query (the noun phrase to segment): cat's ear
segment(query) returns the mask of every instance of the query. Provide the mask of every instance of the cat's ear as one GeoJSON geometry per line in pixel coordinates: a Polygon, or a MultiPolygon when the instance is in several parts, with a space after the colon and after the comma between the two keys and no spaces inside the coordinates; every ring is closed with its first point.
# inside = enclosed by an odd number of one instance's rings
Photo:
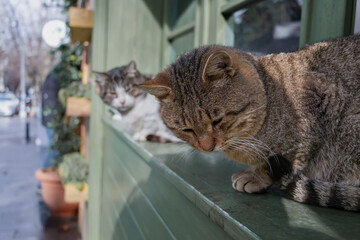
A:
{"type": "Polygon", "coordinates": [[[110,76],[105,73],[92,71],[92,72],[95,76],[95,79],[98,85],[102,86],[109,78],[110,80],[110,76]]]}
{"type": "Polygon", "coordinates": [[[168,78],[164,72],[163,72],[161,73],[160,73],[154,78],[144,83],[137,86],[137,88],[138,88],[151,94],[160,99],[164,99],[165,98],[171,94],[171,89],[168,78]]]}
{"type": "Polygon", "coordinates": [[[135,73],[137,72],[137,69],[135,61],[131,61],[126,67],[125,70],[129,78],[130,77],[135,77],[135,73]]]}
{"type": "Polygon", "coordinates": [[[216,52],[211,54],[208,58],[205,64],[203,72],[202,77],[203,82],[205,83],[224,78],[228,78],[234,76],[236,72],[235,68],[234,68],[232,59],[230,55],[224,51],[218,51],[216,52]]]}

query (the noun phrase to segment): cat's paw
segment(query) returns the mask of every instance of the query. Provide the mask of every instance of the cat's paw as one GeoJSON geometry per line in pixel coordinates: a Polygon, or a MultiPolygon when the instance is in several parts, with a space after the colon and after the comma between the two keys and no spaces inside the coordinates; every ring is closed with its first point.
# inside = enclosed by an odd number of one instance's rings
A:
{"type": "Polygon", "coordinates": [[[146,138],[148,134],[142,131],[138,132],[137,132],[133,135],[133,139],[136,141],[144,141],[148,140],[146,138]]]}
{"type": "Polygon", "coordinates": [[[253,193],[257,193],[264,192],[268,187],[272,185],[272,181],[268,174],[260,172],[256,172],[252,170],[244,170],[239,172],[232,175],[232,185],[234,189],[239,191],[242,192],[253,193]]]}
{"type": "Polygon", "coordinates": [[[112,117],[113,120],[117,121],[121,121],[122,120],[122,116],[119,114],[114,114],[112,117]]]}

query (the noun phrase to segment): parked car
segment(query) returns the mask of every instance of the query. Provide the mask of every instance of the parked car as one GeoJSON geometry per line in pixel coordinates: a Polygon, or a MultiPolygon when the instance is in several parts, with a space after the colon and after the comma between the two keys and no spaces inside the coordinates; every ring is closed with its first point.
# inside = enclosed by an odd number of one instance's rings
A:
{"type": "Polygon", "coordinates": [[[19,100],[14,93],[10,92],[0,92],[0,116],[11,116],[17,113],[18,112],[19,104],[19,100]]]}

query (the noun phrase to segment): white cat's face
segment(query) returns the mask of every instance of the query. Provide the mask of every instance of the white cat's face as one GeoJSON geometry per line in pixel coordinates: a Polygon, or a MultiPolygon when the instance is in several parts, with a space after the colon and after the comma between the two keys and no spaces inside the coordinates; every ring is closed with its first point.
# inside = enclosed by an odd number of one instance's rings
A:
{"type": "Polygon", "coordinates": [[[148,79],[138,71],[137,71],[135,62],[131,61],[127,66],[118,67],[111,70],[106,73],[94,72],[99,89],[99,95],[105,103],[111,106],[116,109],[121,113],[124,114],[128,111],[133,108],[136,103],[138,98],[140,98],[146,94],[145,92],[135,87],[145,82],[148,79]]]}
{"type": "Polygon", "coordinates": [[[124,112],[134,107],[135,101],[135,97],[127,93],[126,89],[124,87],[120,86],[116,86],[115,90],[117,95],[113,100],[112,98],[111,106],[119,110],[119,111],[124,112]]]}

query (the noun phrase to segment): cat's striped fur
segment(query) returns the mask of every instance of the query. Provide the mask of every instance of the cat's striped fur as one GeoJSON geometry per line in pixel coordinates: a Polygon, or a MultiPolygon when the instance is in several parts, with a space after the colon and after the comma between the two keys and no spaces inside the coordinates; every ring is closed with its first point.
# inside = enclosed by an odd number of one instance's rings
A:
{"type": "Polygon", "coordinates": [[[141,85],[141,88],[158,97],[161,103],[161,115],[164,122],[177,136],[201,151],[224,151],[230,159],[250,165],[251,169],[232,175],[233,187],[237,190],[251,193],[262,191],[275,183],[288,197],[300,202],[360,212],[360,36],[354,36],[346,38],[318,43],[292,53],[256,57],[236,49],[220,46],[208,46],[195,49],[181,56],[171,65],[152,80],[141,85]]]}

